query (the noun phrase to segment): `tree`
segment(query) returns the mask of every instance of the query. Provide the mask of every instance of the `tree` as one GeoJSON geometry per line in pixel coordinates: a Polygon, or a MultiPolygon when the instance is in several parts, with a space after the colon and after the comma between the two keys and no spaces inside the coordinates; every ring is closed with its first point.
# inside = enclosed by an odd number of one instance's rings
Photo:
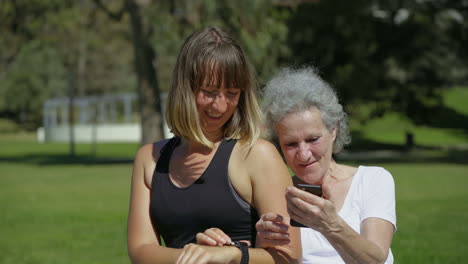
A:
{"type": "Polygon", "coordinates": [[[274,10],[272,2],[267,0],[253,1],[244,0],[238,1],[210,1],[206,0],[184,1],[143,1],[125,0],[121,9],[114,13],[99,0],[95,0],[96,4],[112,18],[119,21],[126,12],[130,17],[134,48],[136,69],[137,72],[144,142],[151,142],[162,137],[162,133],[153,134],[162,124],[160,96],[160,90],[168,90],[173,68],[180,47],[186,37],[196,29],[206,26],[221,26],[235,35],[252,59],[253,63],[261,78],[265,79],[275,70],[277,57],[282,56],[287,52],[285,41],[287,30],[284,22],[285,18],[284,12],[274,10]],[[140,5],[144,5],[144,9],[140,9],[140,5]],[[162,80],[160,85],[158,80],[162,80]]]}
{"type": "Polygon", "coordinates": [[[73,84],[76,95],[91,95],[132,90],[137,87],[143,134],[143,142],[147,143],[162,138],[161,91],[168,90],[172,76],[172,72],[179,49],[186,37],[196,29],[207,26],[219,26],[227,30],[239,40],[257,71],[260,81],[264,82],[276,70],[278,58],[284,57],[289,53],[286,45],[287,29],[285,22],[288,11],[275,8],[272,0],[251,0],[227,1],[197,0],[165,0],[161,1],[139,0],[106,1],[94,0],[66,1],[56,0],[9,0],[0,2],[0,26],[5,33],[0,38],[1,44],[12,49],[2,49],[0,57],[0,83],[2,84],[0,94],[7,95],[4,101],[0,103],[0,113],[12,113],[18,122],[25,123],[17,116],[23,116],[35,121],[30,126],[32,130],[41,124],[43,101],[51,97],[67,95],[67,83],[73,84]],[[19,83],[26,87],[23,91],[31,91],[14,96],[19,83]],[[28,108],[17,108],[19,97],[23,98],[28,108]],[[48,67],[38,67],[45,61],[45,55],[50,62],[48,67]],[[26,72],[27,66],[33,67],[34,71],[26,72]],[[37,75],[48,77],[33,77],[37,75]]]}
{"type": "Polygon", "coordinates": [[[127,91],[133,88],[135,80],[131,67],[127,66],[132,51],[125,40],[127,33],[120,24],[112,23],[85,0],[79,2],[55,0],[8,0],[0,2],[0,27],[2,31],[0,38],[0,44],[5,48],[0,50],[0,115],[6,115],[14,120],[27,129],[36,129],[42,122],[42,110],[44,101],[53,97],[65,96],[71,75],[75,75],[76,94],[80,96],[85,95],[94,95],[122,91],[127,91]]]}
{"type": "Polygon", "coordinates": [[[292,60],[299,64],[315,64],[323,74],[339,91],[339,95],[355,117],[361,116],[362,120],[383,115],[386,111],[397,111],[417,123],[426,123],[430,121],[432,113],[443,106],[441,91],[456,84],[463,83],[468,79],[467,52],[468,3],[464,1],[437,0],[419,1],[362,0],[352,1],[327,0],[314,3],[303,3],[294,10],[289,21],[289,43],[292,50],[292,60]],[[371,109],[367,112],[363,111],[362,105],[366,105],[371,109]]]}

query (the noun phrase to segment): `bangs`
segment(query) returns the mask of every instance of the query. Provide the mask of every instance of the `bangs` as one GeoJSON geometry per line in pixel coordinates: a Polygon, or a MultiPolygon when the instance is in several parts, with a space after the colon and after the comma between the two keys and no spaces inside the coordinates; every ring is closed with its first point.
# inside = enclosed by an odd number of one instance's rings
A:
{"type": "Polygon", "coordinates": [[[198,56],[199,60],[196,61],[192,73],[192,90],[196,90],[203,86],[215,87],[219,88],[223,87],[227,89],[232,88],[238,88],[244,90],[251,85],[250,80],[251,80],[249,67],[244,58],[232,46],[224,45],[221,43],[203,53],[202,56],[198,56]]]}

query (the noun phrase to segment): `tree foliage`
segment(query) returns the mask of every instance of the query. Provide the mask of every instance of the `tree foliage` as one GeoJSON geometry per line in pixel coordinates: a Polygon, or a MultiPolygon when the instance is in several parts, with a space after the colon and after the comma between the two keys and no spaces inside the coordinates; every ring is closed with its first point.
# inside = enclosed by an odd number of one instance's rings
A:
{"type": "Polygon", "coordinates": [[[2,33],[0,37],[0,44],[6,48],[0,51],[0,114],[7,114],[25,128],[30,129],[36,129],[42,122],[42,107],[45,100],[59,96],[66,96],[70,83],[70,75],[76,75],[76,95],[91,95],[133,90],[135,80],[132,68],[128,63],[132,54],[131,47],[127,41],[121,41],[128,38],[127,26],[111,24],[109,19],[98,11],[87,1],[71,1],[49,0],[44,1],[9,0],[0,2],[0,25],[2,33]]]}
{"type": "Polygon", "coordinates": [[[442,106],[441,91],[458,83],[466,82],[468,74],[466,61],[467,57],[467,17],[468,1],[433,0],[419,1],[362,0],[350,1],[328,0],[315,3],[304,3],[294,10],[289,21],[289,44],[292,50],[294,61],[298,64],[312,64],[317,66],[327,80],[333,83],[346,105],[356,116],[360,114],[363,119],[380,116],[387,111],[397,111],[417,122],[427,122],[433,108],[442,106]],[[365,104],[371,107],[371,112],[363,113],[360,107],[365,104]]]}
{"type": "MultiPolygon", "coordinates": [[[[337,0],[307,1],[248,0],[226,1],[202,0],[119,0],[109,1],[87,0],[0,0],[0,45],[5,48],[0,49],[0,115],[8,115],[27,128],[38,127],[42,120],[42,103],[48,98],[66,95],[71,77],[76,76],[76,95],[91,95],[136,90],[140,95],[140,104],[152,111],[139,109],[143,120],[149,120],[160,112],[158,105],[159,91],[168,90],[172,76],[172,71],[179,49],[186,37],[196,29],[206,26],[221,26],[239,40],[256,70],[261,85],[283,64],[294,65],[311,64],[318,67],[323,77],[339,90],[340,97],[355,118],[359,116],[364,120],[380,116],[387,111],[397,111],[420,123],[430,123],[430,114],[442,108],[441,92],[448,87],[467,82],[468,36],[468,1],[464,0],[366,0],[344,1],[337,0]],[[133,18],[141,22],[140,49],[136,44],[133,18]],[[151,80],[154,92],[146,93],[141,84],[151,80]],[[129,15],[132,4],[138,12],[129,15]],[[296,6],[288,6],[287,3],[300,3],[296,6]],[[153,101],[142,99],[155,97],[153,101]]],[[[157,139],[155,126],[148,126],[143,128],[150,139],[157,139]]]]}

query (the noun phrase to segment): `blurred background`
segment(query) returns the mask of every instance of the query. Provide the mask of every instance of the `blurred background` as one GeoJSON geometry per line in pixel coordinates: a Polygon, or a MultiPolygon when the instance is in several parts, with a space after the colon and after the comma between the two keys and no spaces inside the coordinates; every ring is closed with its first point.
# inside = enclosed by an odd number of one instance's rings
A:
{"type": "Polygon", "coordinates": [[[125,232],[133,157],[140,145],[170,136],[163,119],[165,97],[171,81],[172,70],[180,47],[187,36],[195,30],[205,26],[219,26],[231,33],[241,44],[255,68],[260,89],[283,66],[311,65],[317,67],[323,79],[335,87],[350,118],[353,142],[337,159],[351,165],[374,165],[386,167],[393,175],[396,183],[398,229],[391,246],[397,263],[464,263],[468,257],[468,197],[468,0],[235,0],[0,0],[0,263],[128,263],[125,232]]]}

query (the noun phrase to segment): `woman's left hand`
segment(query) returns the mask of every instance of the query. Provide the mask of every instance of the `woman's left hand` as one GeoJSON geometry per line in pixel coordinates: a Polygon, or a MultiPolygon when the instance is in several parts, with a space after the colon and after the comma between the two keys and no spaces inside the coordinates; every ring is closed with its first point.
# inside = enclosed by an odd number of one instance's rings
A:
{"type": "Polygon", "coordinates": [[[217,228],[210,228],[201,233],[197,233],[196,238],[197,244],[211,246],[218,246],[229,245],[231,242],[231,238],[222,231],[221,229],[217,228]]]}
{"type": "Polygon", "coordinates": [[[288,187],[286,191],[286,195],[288,211],[292,219],[322,233],[338,230],[339,217],[333,202],[294,187],[288,187]]]}
{"type": "Polygon", "coordinates": [[[176,264],[207,264],[205,263],[218,264],[228,263],[232,260],[240,259],[241,254],[238,248],[229,246],[223,247],[219,247],[205,246],[192,243],[185,245],[175,263],[176,264]]]}

